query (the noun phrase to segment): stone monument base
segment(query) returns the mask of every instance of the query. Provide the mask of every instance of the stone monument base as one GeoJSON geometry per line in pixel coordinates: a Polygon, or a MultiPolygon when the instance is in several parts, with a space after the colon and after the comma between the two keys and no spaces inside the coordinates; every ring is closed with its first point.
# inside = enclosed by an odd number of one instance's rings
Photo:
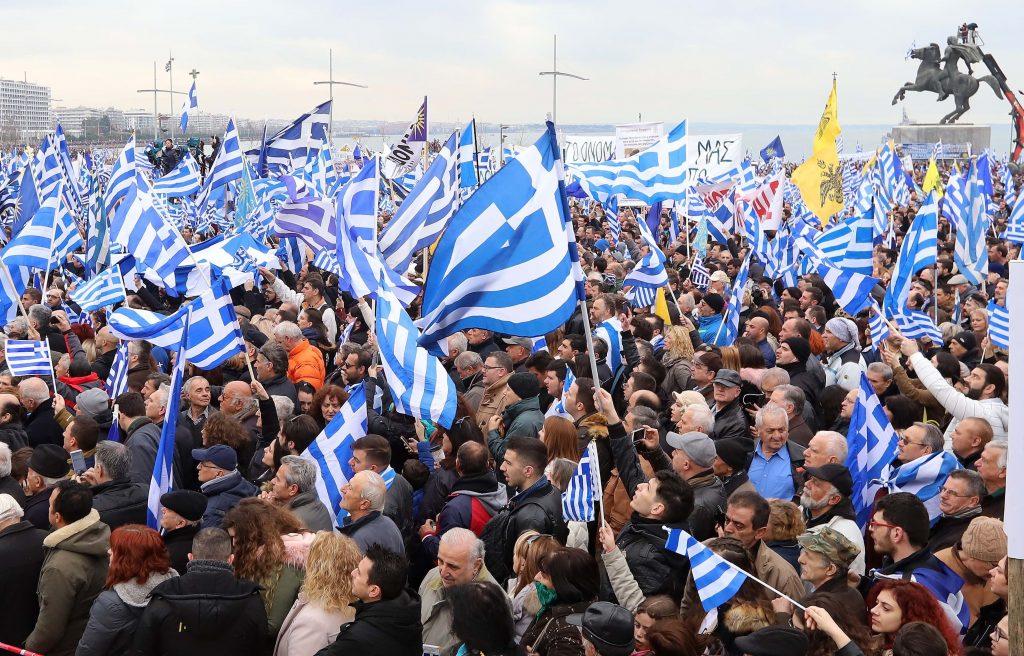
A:
{"type": "Polygon", "coordinates": [[[905,152],[909,153],[915,159],[924,159],[930,157],[935,144],[941,141],[943,146],[940,158],[957,158],[967,154],[967,146],[970,145],[970,152],[977,155],[991,146],[991,126],[985,125],[961,124],[908,124],[893,126],[892,137],[895,143],[903,146],[905,152]]]}

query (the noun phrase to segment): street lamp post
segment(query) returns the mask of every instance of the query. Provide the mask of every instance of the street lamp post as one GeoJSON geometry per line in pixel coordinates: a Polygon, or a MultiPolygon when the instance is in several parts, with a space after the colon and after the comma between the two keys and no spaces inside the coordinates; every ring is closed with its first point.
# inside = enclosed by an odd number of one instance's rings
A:
{"type": "Polygon", "coordinates": [[[567,77],[585,81],[589,78],[558,70],[557,61],[557,35],[554,35],[553,60],[553,66],[551,71],[542,71],[538,74],[542,76],[548,75],[552,76],[553,86],[552,113],[552,122],[557,125],[557,80],[559,76],[567,77]]]}
{"type": "Polygon", "coordinates": [[[153,88],[147,89],[137,90],[138,93],[153,93],[154,110],[153,114],[154,118],[154,140],[159,140],[159,124],[158,101],[158,93],[168,93],[171,98],[173,103],[173,95],[176,93],[180,95],[188,95],[181,92],[176,92],[172,89],[168,90],[163,90],[158,88],[157,79],[157,62],[154,60],[153,67],[154,81],[153,88]]]}
{"type": "Polygon", "coordinates": [[[329,113],[328,139],[330,139],[333,129],[333,87],[336,85],[349,86],[367,89],[368,85],[335,80],[333,77],[333,49],[329,49],[329,76],[327,80],[321,81],[314,81],[313,84],[318,85],[326,84],[329,88],[329,97],[331,101],[331,107],[329,113]]]}

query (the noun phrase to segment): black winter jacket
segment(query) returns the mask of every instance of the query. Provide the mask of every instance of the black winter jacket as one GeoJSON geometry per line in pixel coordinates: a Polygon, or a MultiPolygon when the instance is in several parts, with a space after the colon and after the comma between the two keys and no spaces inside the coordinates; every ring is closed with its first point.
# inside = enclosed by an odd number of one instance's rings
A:
{"type": "Polygon", "coordinates": [[[515,542],[524,531],[532,529],[542,534],[552,535],[563,544],[568,536],[568,530],[562,514],[561,492],[543,476],[534,486],[512,497],[500,511],[494,515],[485,527],[482,536],[487,544],[486,566],[494,578],[499,581],[508,579],[512,572],[513,551],[515,542]]]}
{"type": "Polygon", "coordinates": [[[715,440],[730,438],[750,438],[748,417],[741,402],[742,397],[738,397],[724,408],[715,412],[715,423],[710,437],[715,440]]]}
{"type": "Polygon", "coordinates": [[[35,626],[38,613],[37,585],[44,556],[43,541],[48,532],[37,528],[28,521],[23,520],[0,531],[0,582],[0,633],[0,642],[16,645],[22,645],[35,626]]]}
{"type": "Polygon", "coordinates": [[[93,508],[99,512],[101,521],[108,525],[112,531],[117,527],[127,524],[146,524],[148,496],[148,489],[133,483],[127,479],[118,479],[93,486],[93,508]]]}
{"type": "Polygon", "coordinates": [[[408,591],[404,591],[394,599],[367,604],[361,601],[355,602],[355,620],[342,626],[335,642],[317,652],[317,656],[347,656],[357,654],[361,656],[419,656],[422,652],[422,627],[420,619],[420,605],[418,597],[408,591]]]}

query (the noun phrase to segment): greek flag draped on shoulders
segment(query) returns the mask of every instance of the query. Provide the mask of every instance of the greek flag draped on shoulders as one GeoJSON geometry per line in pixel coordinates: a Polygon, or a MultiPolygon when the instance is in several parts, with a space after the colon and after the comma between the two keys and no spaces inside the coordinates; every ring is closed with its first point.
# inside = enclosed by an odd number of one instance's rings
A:
{"type": "Polygon", "coordinates": [[[890,476],[890,464],[897,453],[897,437],[879,399],[865,373],[861,372],[860,384],[847,435],[848,449],[846,464],[853,480],[853,493],[851,497],[859,526],[864,529],[870,520],[875,497],[882,484],[880,480],[890,476]]]}
{"type": "Polygon", "coordinates": [[[623,361],[621,334],[622,327],[621,323],[617,317],[612,317],[600,323],[593,331],[593,338],[600,339],[608,345],[608,354],[606,360],[608,366],[614,376],[621,366],[623,361]]]}
{"type": "Polygon", "coordinates": [[[362,385],[357,385],[349,389],[349,397],[335,416],[302,454],[303,457],[314,462],[317,467],[316,493],[320,501],[324,503],[336,526],[348,514],[341,506],[342,496],[341,489],[355,475],[349,463],[355,440],[367,434],[367,416],[365,391],[362,385]]]}
{"type": "Polygon", "coordinates": [[[948,451],[942,450],[921,457],[898,467],[890,472],[888,476],[883,475],[881,482],[892,492],[907,492],[915,494],[925,504],[933,525],[941,515],[939,508],[939,492],[949,473],[962,467],[954,454],[948,451]]]}

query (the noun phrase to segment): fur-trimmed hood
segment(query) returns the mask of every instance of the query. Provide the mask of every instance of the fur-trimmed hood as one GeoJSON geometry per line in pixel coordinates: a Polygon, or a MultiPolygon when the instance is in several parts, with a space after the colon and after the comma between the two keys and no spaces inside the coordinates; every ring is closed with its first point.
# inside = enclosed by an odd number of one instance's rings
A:
{"type": "Polygon", "coordinates": [[[285,551],[284,556],[284,563],[293,567],[304,569],[311,545],[315,538],[316,534],[312,532],[296,533],[286,534],[282,536],[285,551]]]}
{"type": "Polygon", "coordinates": [[[94,509],[86,516],[54,531],[43,540],[44,547],[55,548],[90,556],[106,556],[109,546],[110,528],[100,520],[99,512],[94,509]]]}
{"type": "Polygon", "coordinates": [[[576,424],[579,432],[581,443],[584,444],[592,439],[607,439],[609,434],[607,421],[603,414],[596,412],[579,419],[576,424]]]}

